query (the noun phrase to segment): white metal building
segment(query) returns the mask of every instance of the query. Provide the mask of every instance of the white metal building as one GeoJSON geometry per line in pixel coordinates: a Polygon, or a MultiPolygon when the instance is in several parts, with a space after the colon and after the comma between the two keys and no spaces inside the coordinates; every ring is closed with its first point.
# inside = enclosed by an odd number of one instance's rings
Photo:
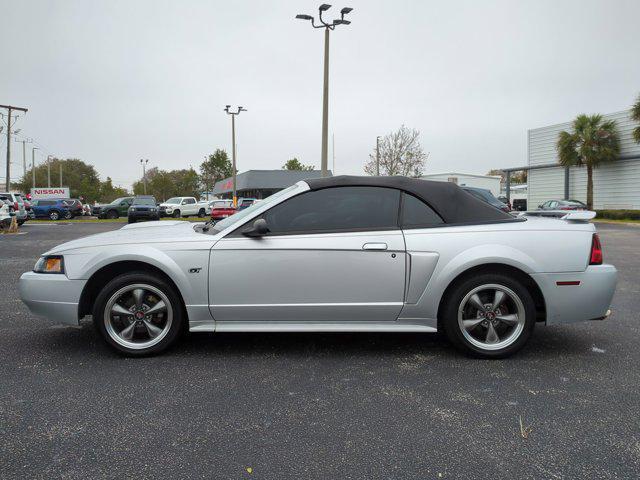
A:
{"type": "Polygon", "coordinates": [[[424,175],[420,178],[427,180],[440,181],[447,181],[455,183],[459,186],[466,186],[470,187],[483,188],[491,191],[494,196],[499,196],[501,188],[500,187],[501,177],[499,176],[478,175],[453,172],[446,172],[448,173],[428,174],[424,175]]]}
{"type": "MultiPolygon", "coordinates": [[[[586,168],[573,167],[569,169],[553,165],[558,163],[556,144],[559,132],[563,130],[571,131],[571,122],[528,130],[528,208],[533,209],[548,200],[568,198],[586,202],[586,189],[587,179],[586,168]]],[[[619,160],[594,168],[594,209],[640,209],[640,144],[635,143],[632,137],[632,130],[638,125],[630,119],[630,110],[603,115],[604,119],[611,119],[616,121],[620,138],[621,150],[619,160]]]]}

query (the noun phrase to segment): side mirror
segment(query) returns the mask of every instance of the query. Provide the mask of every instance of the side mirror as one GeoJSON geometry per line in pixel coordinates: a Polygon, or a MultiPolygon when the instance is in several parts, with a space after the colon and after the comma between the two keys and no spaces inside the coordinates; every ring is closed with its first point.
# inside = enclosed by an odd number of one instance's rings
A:
{"type": "Polygon", "coordinates": [[[255,220],[251,229],[244,232],[243,231],[243,235],[250,237],[261,237],[265,235],[270,231],[264,218],[255,220]]]}

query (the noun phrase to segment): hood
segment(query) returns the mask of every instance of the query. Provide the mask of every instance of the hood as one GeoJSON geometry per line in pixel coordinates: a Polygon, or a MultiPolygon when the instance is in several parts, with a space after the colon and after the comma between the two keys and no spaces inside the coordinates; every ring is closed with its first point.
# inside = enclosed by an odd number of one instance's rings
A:
{"type": "Polygon", "coordinates": [[[206,238],[205,234],[199,233],[194,230],[195,223],[184,221],[154,221],[142,223],[129,224],[117,230],[88,236],[58,245],[45,254],[54,254],[66,251],[92,247],[133,244],[170,243],[174,242],[201,241],[206,238]]]}

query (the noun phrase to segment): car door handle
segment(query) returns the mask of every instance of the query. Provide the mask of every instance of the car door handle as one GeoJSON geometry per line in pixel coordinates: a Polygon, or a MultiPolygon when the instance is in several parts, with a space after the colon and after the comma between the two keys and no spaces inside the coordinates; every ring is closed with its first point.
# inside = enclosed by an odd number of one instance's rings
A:
{"type": "Polygon", "coordinates": [[[388,247],[386,243],[365,243],[362,247],[363,250],[387,250],[388,247]]]}

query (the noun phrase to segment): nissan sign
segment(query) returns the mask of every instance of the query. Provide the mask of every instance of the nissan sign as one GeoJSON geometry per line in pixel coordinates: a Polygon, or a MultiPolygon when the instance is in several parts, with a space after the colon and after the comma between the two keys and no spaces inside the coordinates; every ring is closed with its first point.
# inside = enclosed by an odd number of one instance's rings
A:
{"type": "Polygon", "coordinates": [[[53,187],[49,188],[31,188],[31,198],[35,200],[36,199],[41,199],[64,198],[70,198],[70,189],[67,187],[53,187]]]}

